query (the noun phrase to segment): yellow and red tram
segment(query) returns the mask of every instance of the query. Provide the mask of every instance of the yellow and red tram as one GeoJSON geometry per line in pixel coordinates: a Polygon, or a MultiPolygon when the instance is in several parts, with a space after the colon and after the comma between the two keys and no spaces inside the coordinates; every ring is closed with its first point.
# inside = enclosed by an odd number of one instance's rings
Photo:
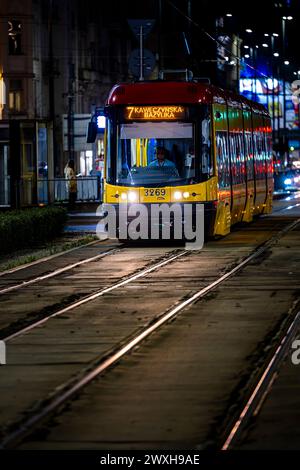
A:
{"type": "Polygon", "coordinates": [[[118,206],[121,202],[134,203],[139,202],[147,205],[166,203],[203,203],[210,235],[225,235],[229,233],[231,225],[241,221],[250,222],[255,215],[272,212],[273,170],[271,143],[271,120],[265,108],[240,96],[208,84],[189,82],[152,81],[117,85],[110,92],[105,109],[107,120],[103,202],[118,206]],[[162,165],[155,165],[157,147],[164,147],[167,157],[162,165]]]}

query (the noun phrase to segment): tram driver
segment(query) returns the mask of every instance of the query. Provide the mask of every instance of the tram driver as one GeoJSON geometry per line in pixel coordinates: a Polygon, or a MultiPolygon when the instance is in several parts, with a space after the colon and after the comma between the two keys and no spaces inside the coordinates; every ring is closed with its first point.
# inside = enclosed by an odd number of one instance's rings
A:
{"type": "Polygon", "coordinates": [[[158,146],[156,150],[156,159],[150,163],[149,167],[157,167],[161,168],[164,167],[168,167],[174,169],[174,174],[175,176],[179,176],[178,171],[175,164],[170,160],[166,158],[166,151],[164,147],[160,146],[158,146]]]}

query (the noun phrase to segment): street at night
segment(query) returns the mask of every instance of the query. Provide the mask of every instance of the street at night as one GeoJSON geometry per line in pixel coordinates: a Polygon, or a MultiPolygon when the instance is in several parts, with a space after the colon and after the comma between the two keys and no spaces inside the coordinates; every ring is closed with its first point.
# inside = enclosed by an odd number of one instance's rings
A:
{"type": "Polygon", "coordinates": [[[253,2],[247,7],[232,1],[167,0],[94,2],[77,0],[3,0],[0,5],[0,442],[2,465],[98,467],[116,465],[135,469],[149,465],[192,465],[201,468],[252,468],[256,465],[293,464],[300,448],[299,422],[300,412],[300,126],[299,122],[300,58],[297,43],[300,7],[296,0],[253,2]]]}

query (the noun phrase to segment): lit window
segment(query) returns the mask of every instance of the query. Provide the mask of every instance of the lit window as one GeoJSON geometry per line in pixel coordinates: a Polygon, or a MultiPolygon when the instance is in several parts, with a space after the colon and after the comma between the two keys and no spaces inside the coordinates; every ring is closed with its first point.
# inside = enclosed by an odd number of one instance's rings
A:
{"type": "Polygon", "coordinates": [[[9,95],[9,109],[17,112],[21,111],[22,97],[22,81],[20,80],[10,80],[9,95]]]}

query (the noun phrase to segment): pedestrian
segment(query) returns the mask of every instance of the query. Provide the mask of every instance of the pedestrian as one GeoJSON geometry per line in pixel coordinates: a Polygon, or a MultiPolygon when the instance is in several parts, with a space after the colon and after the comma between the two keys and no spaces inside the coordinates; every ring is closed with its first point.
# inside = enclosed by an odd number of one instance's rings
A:
{"type": "Polygon", "coordinates": [[[75,208],[75,204],[77,196],[77,184],[76,175],[74,167],[74,160],[69,160],[66,166],[65,167],[64,171],[69,199],[69,209],[72,210],[75,208]]]}

